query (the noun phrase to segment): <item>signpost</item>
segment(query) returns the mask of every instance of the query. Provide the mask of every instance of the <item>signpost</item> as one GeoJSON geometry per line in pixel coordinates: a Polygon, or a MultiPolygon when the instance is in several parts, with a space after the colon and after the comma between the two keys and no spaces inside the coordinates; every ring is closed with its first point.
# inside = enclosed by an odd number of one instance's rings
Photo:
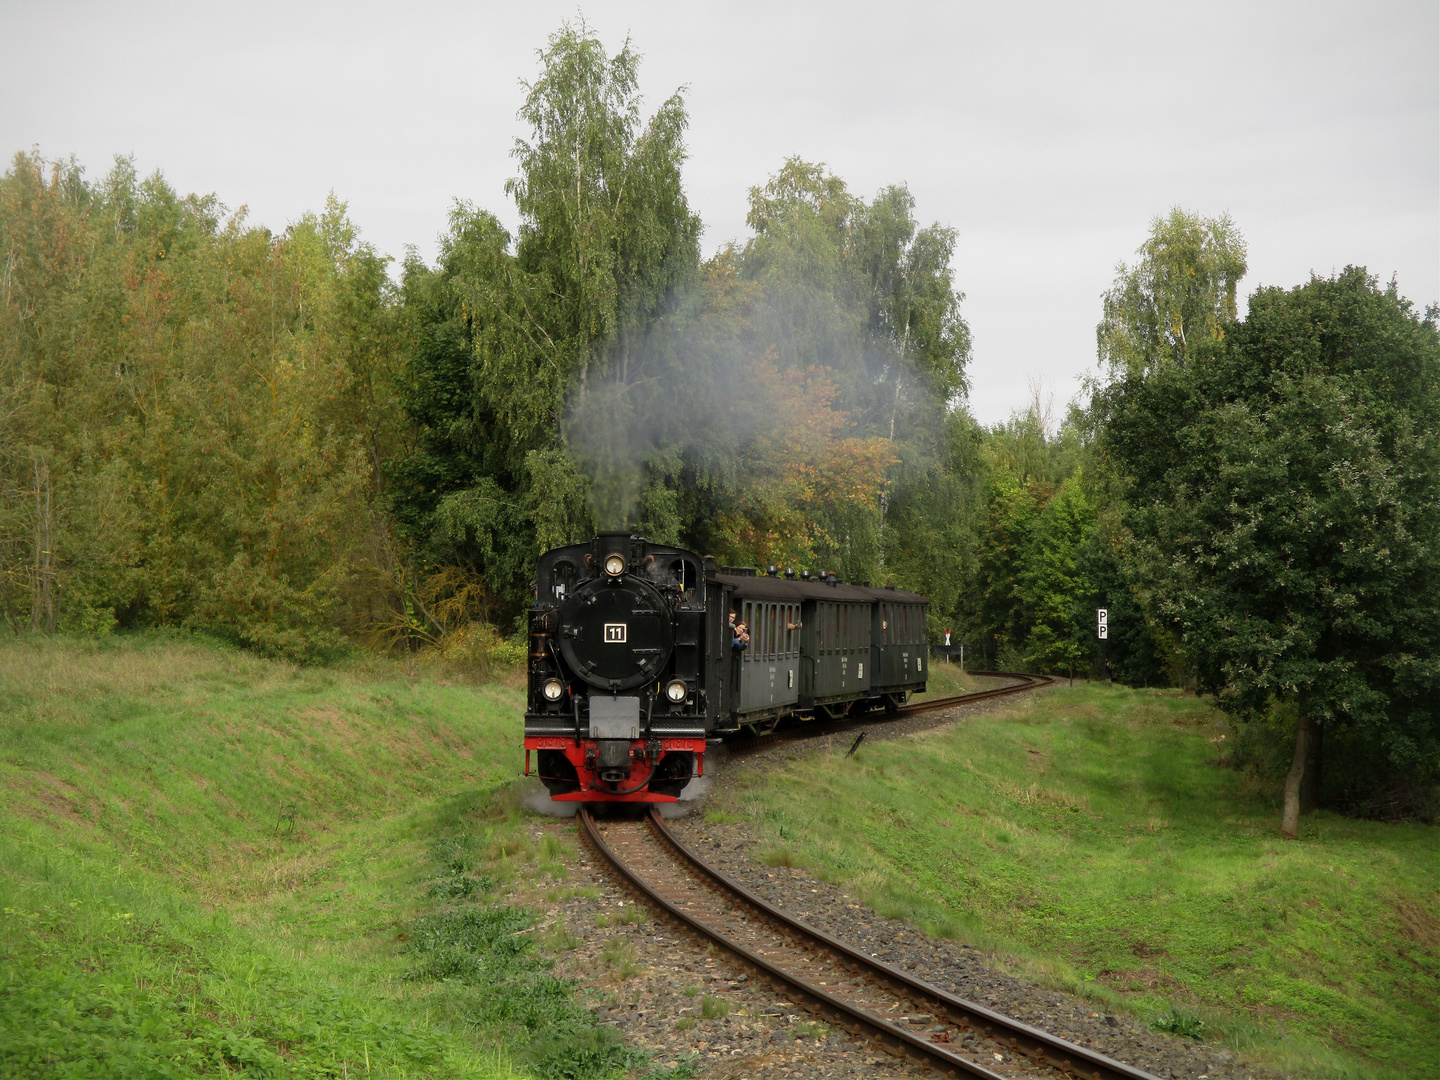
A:
{"type": "Polygon", "coordinates": [[[1098,639],[1102,643],[1100,647],[1101,667],[1106,678],[1107,686],[1111,681],[1109,666],[1105,659],[1103,642],[1108,639],[1108,609],[1097,609],[1097,621],[1098,639]]]}

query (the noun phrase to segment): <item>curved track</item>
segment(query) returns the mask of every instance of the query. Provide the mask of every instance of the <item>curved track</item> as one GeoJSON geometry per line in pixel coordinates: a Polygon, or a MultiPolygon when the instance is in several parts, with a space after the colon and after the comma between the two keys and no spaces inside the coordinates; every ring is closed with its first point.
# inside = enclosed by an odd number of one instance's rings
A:
{"type": "Polygon", "coordinates": [[[746,754],[762,750],[777,743],[846,732],[869,726],[966,705],[1052,685],[1057,680],[1050,676],[1008,672],[974,671],[970,675],[986,678],[1001,678],[1018,680],[1013,684],[965,694],[911,703],[890,712],[856,713],[840,720],[811,720],[798,725],[762,733],[726,736],[725,741],[731,752],[746,754]]]}
{"type": "Polygon", "coordinates": [[[1059,1075],[1097,1080],[1158,1080],[1149,1074],[962,999],[869,956],[788,915],[710,865],[676,838],[654,809],[647,821],[614,821],[599,825],[584,807],[579,815],[584,837],[630,886],[671,918],[736,955],[753,973],[803,1000],[818,1015],[879,1047],[956,1075],[964,1074],[993,1079],[1059,1075]]]}
{"type": "Polygon", "coordinates": [[[944,709],[1052,685],[1056,680],[1052,676],[990,671],[971,671],[972,676],[990,678],[1004,678],[1021,680],[1016,684],[944,698],[914,703],[901,707],[895,715],[904,716],[916,715],[944,709]]]}

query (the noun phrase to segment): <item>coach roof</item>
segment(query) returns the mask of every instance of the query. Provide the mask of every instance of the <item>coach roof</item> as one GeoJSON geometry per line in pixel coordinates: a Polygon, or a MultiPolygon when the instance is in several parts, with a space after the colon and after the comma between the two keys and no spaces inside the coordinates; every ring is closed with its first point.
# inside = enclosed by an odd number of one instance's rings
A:
{"type": "Polygon", "coordinates": [[[856,587],[877,601],[889,603],[906,604],[917,604],[928,605],[928,598],[899,588],[856,587]]]}
{"type": "Polygon", "coordinates": [[[881,593],[892,598],[897,595],[889,590],[876,590],[838,583],[834,585],[824,584],[818,579],[807,581],[761,575],[751,576],[716,574],[713,580],[733,587],[736,597],[798,602],[806,600],[855,602],[869,604],[875,603],[881,593]]]}

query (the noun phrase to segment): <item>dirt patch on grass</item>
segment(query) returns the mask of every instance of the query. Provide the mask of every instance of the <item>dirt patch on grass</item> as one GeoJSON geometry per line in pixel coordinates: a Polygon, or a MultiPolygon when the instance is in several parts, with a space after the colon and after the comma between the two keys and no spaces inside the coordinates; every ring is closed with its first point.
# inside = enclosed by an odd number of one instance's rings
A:
{"type": "MultiPolygon", "coordinates": [[[[1087,802],[1075,798],[1062,791],[1049,790],[1035,783],[1025,786],[1018,785],[1004,780],[996,781],[995,787],[998,793],[1022,805],[1030,807],[1042,807],[1079,812],[1088,810],[1087,802]]],[[[1006,819],[997,819],[997,823],[1005,823],[1006,819]]]]}
{"type": "Polygon", "coordinates": [[[56,816],[67,821],[93,828],[95,822],[81,812],[83,796],[80,788],[50,773],[42,771],[31,771],[18,778],[11,788],[15,795],[10,807],[34,821],[44,822],[56,816]]]}
{"type": "Polygon", "coordinates": [[[1417,944],[1432,950],[1440,950],[1440,918],[1436,915],[1433,907],[1427,907],[1409,899],[1401,899],[1396,902],[1394,906],[1400,921],[1400,931],[1404,937],[1417,944]]]}
{"type": "Polygon", "coordinates": [[[357,725],[353,716],[339,709],[331,707],[324,708],[312,707],[304,710],[299,714],[298,719],[311,725],[315,729],[321,729],[336,737],[335,744],[347,750],[352,749],[355,741],[363,736],[369,736],[373,732],[368,728],[363,730],[357,725]]]}
{"type": "Polygon", "coordinates": [[[1139,968],[1120,970],[1105,969],[1097,973],[1097,978],[1124,992],[1155,992],[1161,990],[1171,993],[1181,990],[1181,984],[1172,977],[1152,966],[1144,966],[1139,968]]]}

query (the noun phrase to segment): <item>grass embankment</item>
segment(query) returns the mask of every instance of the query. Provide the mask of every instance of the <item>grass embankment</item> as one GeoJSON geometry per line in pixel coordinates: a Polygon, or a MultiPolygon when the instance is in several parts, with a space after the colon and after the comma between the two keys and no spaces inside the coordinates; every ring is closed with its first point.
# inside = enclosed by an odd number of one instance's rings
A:
{"type": "Polygon", "coordinates": [[[101,642],[11,641],[0,651],[0,1076],[145,1077],[227,1075],[315,1077],[601,1075],[636,1065],[639,1059],[592,1025],[531,943],[532,916],[501,902],[505,878],[563,878],[560,851],[529,846],[513,796],[521,694],[510,688],[435,685],[383,664],[349,671],[297,669],[210,644],[150,638],[101,642]]]}
{"type": "Polygon", "coordinates": [[[967,673],[963,673],[958,664],[951,664],[937,658],[928,658],[926,662],[928,666],[926,677],[927,691],[923,694],[913,695],[909,700],[917,702],[969,693],[990,686],[990,681],[973,678],[967,673]]]}
{"type": "Polygon", "coordinates": [[[1177,693],[1079,685],[1025,697],[1003,711],[902,740],[868,743],[848,762],[837,753],[799,756],[749,787],[722,794],[717,808],[747,817],[769,840],[771,862],[803,864],[890,914],[991,949],[1019,971],[1049,984],[1085,993],[1151,1021],[1203,1019],[1205,1036],[1293,1076],[1440,1076],[1440,828],[1354,821],[1322,813],[1306,819],[1296,842],[1279,838],[1276,792],[1216,764],[1226,730],[1223,718],[1203,702],[1177,693]]]}

